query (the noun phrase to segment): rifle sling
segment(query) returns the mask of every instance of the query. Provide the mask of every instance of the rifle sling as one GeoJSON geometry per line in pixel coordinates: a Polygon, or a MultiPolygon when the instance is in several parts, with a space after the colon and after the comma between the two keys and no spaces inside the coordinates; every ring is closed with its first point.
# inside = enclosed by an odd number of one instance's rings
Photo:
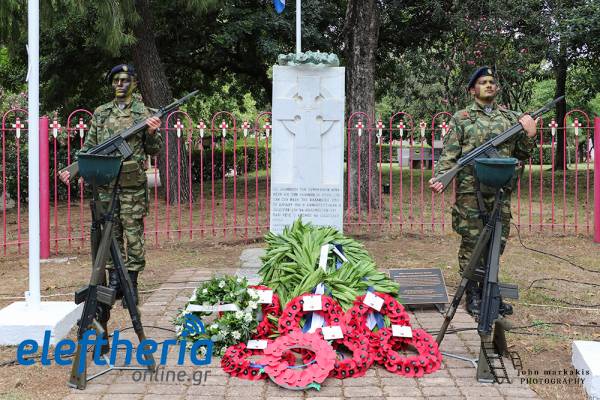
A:
{"type": "Polygon", "coordinates": [[[487,224],[489,218],[489,214],[486,209],[483,199],[483,195],[482,195],[480,182],[476,175],[474,174],[473,173],[474,179],[474,183],[479,211],[479,215],[482,221],[484,226],[487,224]]]}

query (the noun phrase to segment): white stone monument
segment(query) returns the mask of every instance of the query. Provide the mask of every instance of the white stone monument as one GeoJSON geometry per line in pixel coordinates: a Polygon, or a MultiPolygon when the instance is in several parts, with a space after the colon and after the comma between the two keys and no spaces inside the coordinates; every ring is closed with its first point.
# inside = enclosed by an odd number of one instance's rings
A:
{"type": "Polygon", "coordinates": [[[344,133],[345,72],[343,67],[335,67],[308,65],[299,66],[275,66],[273,70],[273,122],[270,221],[270,230],[280,234],[286,225],[291,225],[296,218],[302,216],[303,220],[322,226],[331,226],[343,231],[344,133]]]}

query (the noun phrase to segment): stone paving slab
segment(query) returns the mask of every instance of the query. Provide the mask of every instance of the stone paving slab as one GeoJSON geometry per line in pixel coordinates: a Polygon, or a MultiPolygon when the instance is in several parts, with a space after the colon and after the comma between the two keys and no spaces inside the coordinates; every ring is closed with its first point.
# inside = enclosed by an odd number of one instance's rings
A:
{"type": "MultiPolygon", "coordinates": [[[[539,399],[538,395],[525,384],[521,384],[509,360],[505,360],[509,374],[514,382],[510,384],[479,384],[475,378],[475,369],[467,362],[445,357],[439,371],[421,378],[408,378],[395,375],[378,366],[372,367],[365,377],[342,380],[328,378],[322,385],[321,390],[297,391],[283,389],[269,380],[250,382],[228,376],[220,367],[220,358],[214,358],[210,366],[193,366],[189,361],[179,367],[175,359],[178,349],[170,348],[169,364],[162,367],[153,375],[146,371],[112,371],[90,382],[85,391],[71,390],[66,400],[127,399],[219,400],[250,398],[260,400],[308,399],[313,400],[352,399],[386,400],[483,399],[489,400],[528,399],[539,399]]],[[[147,296],[141,308],[144,325],[154,325],[172,329],[171,321],[179,309],[185,305],[198,281],[209,279],[214,274],[236,273],[240,276],[254,276],[260,266],[260,258],[264,253],[264,249],[247,249],[242,252],[238,271],[226,268],[218,270],[190,269],[176,271],[158,290],[147,296]]],[[[441,350],[473,359],[477,357],[479,337],[475,331],[446,335],[441,350]]],[[[416,308],[409,311],[413,327],[436,330],[441,326],[443,317],[436,309],[416,308]]],[[[475,327],[475,321],[461,308],[457,313],[450,328],[475,327]]],[[[146,329],[146,336],[162,341],[173,337],[171,332],[155,329],[146,329]]],[[[134,333],[130,330],[121,336],[136,341],[134,333]]],[[[98,367],[90,366],[89,375],[99,371],[98,367]]]]}

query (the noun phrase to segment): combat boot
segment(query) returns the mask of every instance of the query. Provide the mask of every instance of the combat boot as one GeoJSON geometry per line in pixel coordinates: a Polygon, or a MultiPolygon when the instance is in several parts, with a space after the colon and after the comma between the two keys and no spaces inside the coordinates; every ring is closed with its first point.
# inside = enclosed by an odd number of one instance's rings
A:
{"type": "Polygon", "coordinates": [[[120,299],[123,298],[123,294],[118,275],[117,271],[114,269],[109,269],[109,278],[108,287],[115,290],[116,292],[116,299],[120,299]]]}
{"type": "Polygon", "coordinates": [[[467,285],[466,292],[466,311],[473,316],[477,316],[480,314],[481,304],[482,291],[479,287],[477,283],[470,280],[467,285]]]}
{"type": "MultiPolygon", "coordinates": [[[[128,271],[129,276],[132,286],[132,293],[134,300],[135,305],[137,306],[139,302],[138,289],[138,271],[128,271]]],[[[123,298],[123,308],[127,308],[126,298],[123,298]]]]}

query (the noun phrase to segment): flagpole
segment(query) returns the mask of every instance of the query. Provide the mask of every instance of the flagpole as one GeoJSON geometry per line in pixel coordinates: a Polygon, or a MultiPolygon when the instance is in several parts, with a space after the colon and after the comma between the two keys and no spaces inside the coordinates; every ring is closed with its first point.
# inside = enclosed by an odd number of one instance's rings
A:
{"type": "Polygon", "coordinates": [[[301,0],[296,0],[296,53],[298,56],[301,52],[301,0]]]}
{"type": "Polygon", "coordinates": [[[40,289],[40,228],[39,199],[39,82],[39,0],[28,0],[28,80],[27,84],[28,94],[28,175],[29,201],[28,205],[29,265],[29,290],[26,294],[27,304],[34,309],[39,309],[41,300],[40,289]]]}

